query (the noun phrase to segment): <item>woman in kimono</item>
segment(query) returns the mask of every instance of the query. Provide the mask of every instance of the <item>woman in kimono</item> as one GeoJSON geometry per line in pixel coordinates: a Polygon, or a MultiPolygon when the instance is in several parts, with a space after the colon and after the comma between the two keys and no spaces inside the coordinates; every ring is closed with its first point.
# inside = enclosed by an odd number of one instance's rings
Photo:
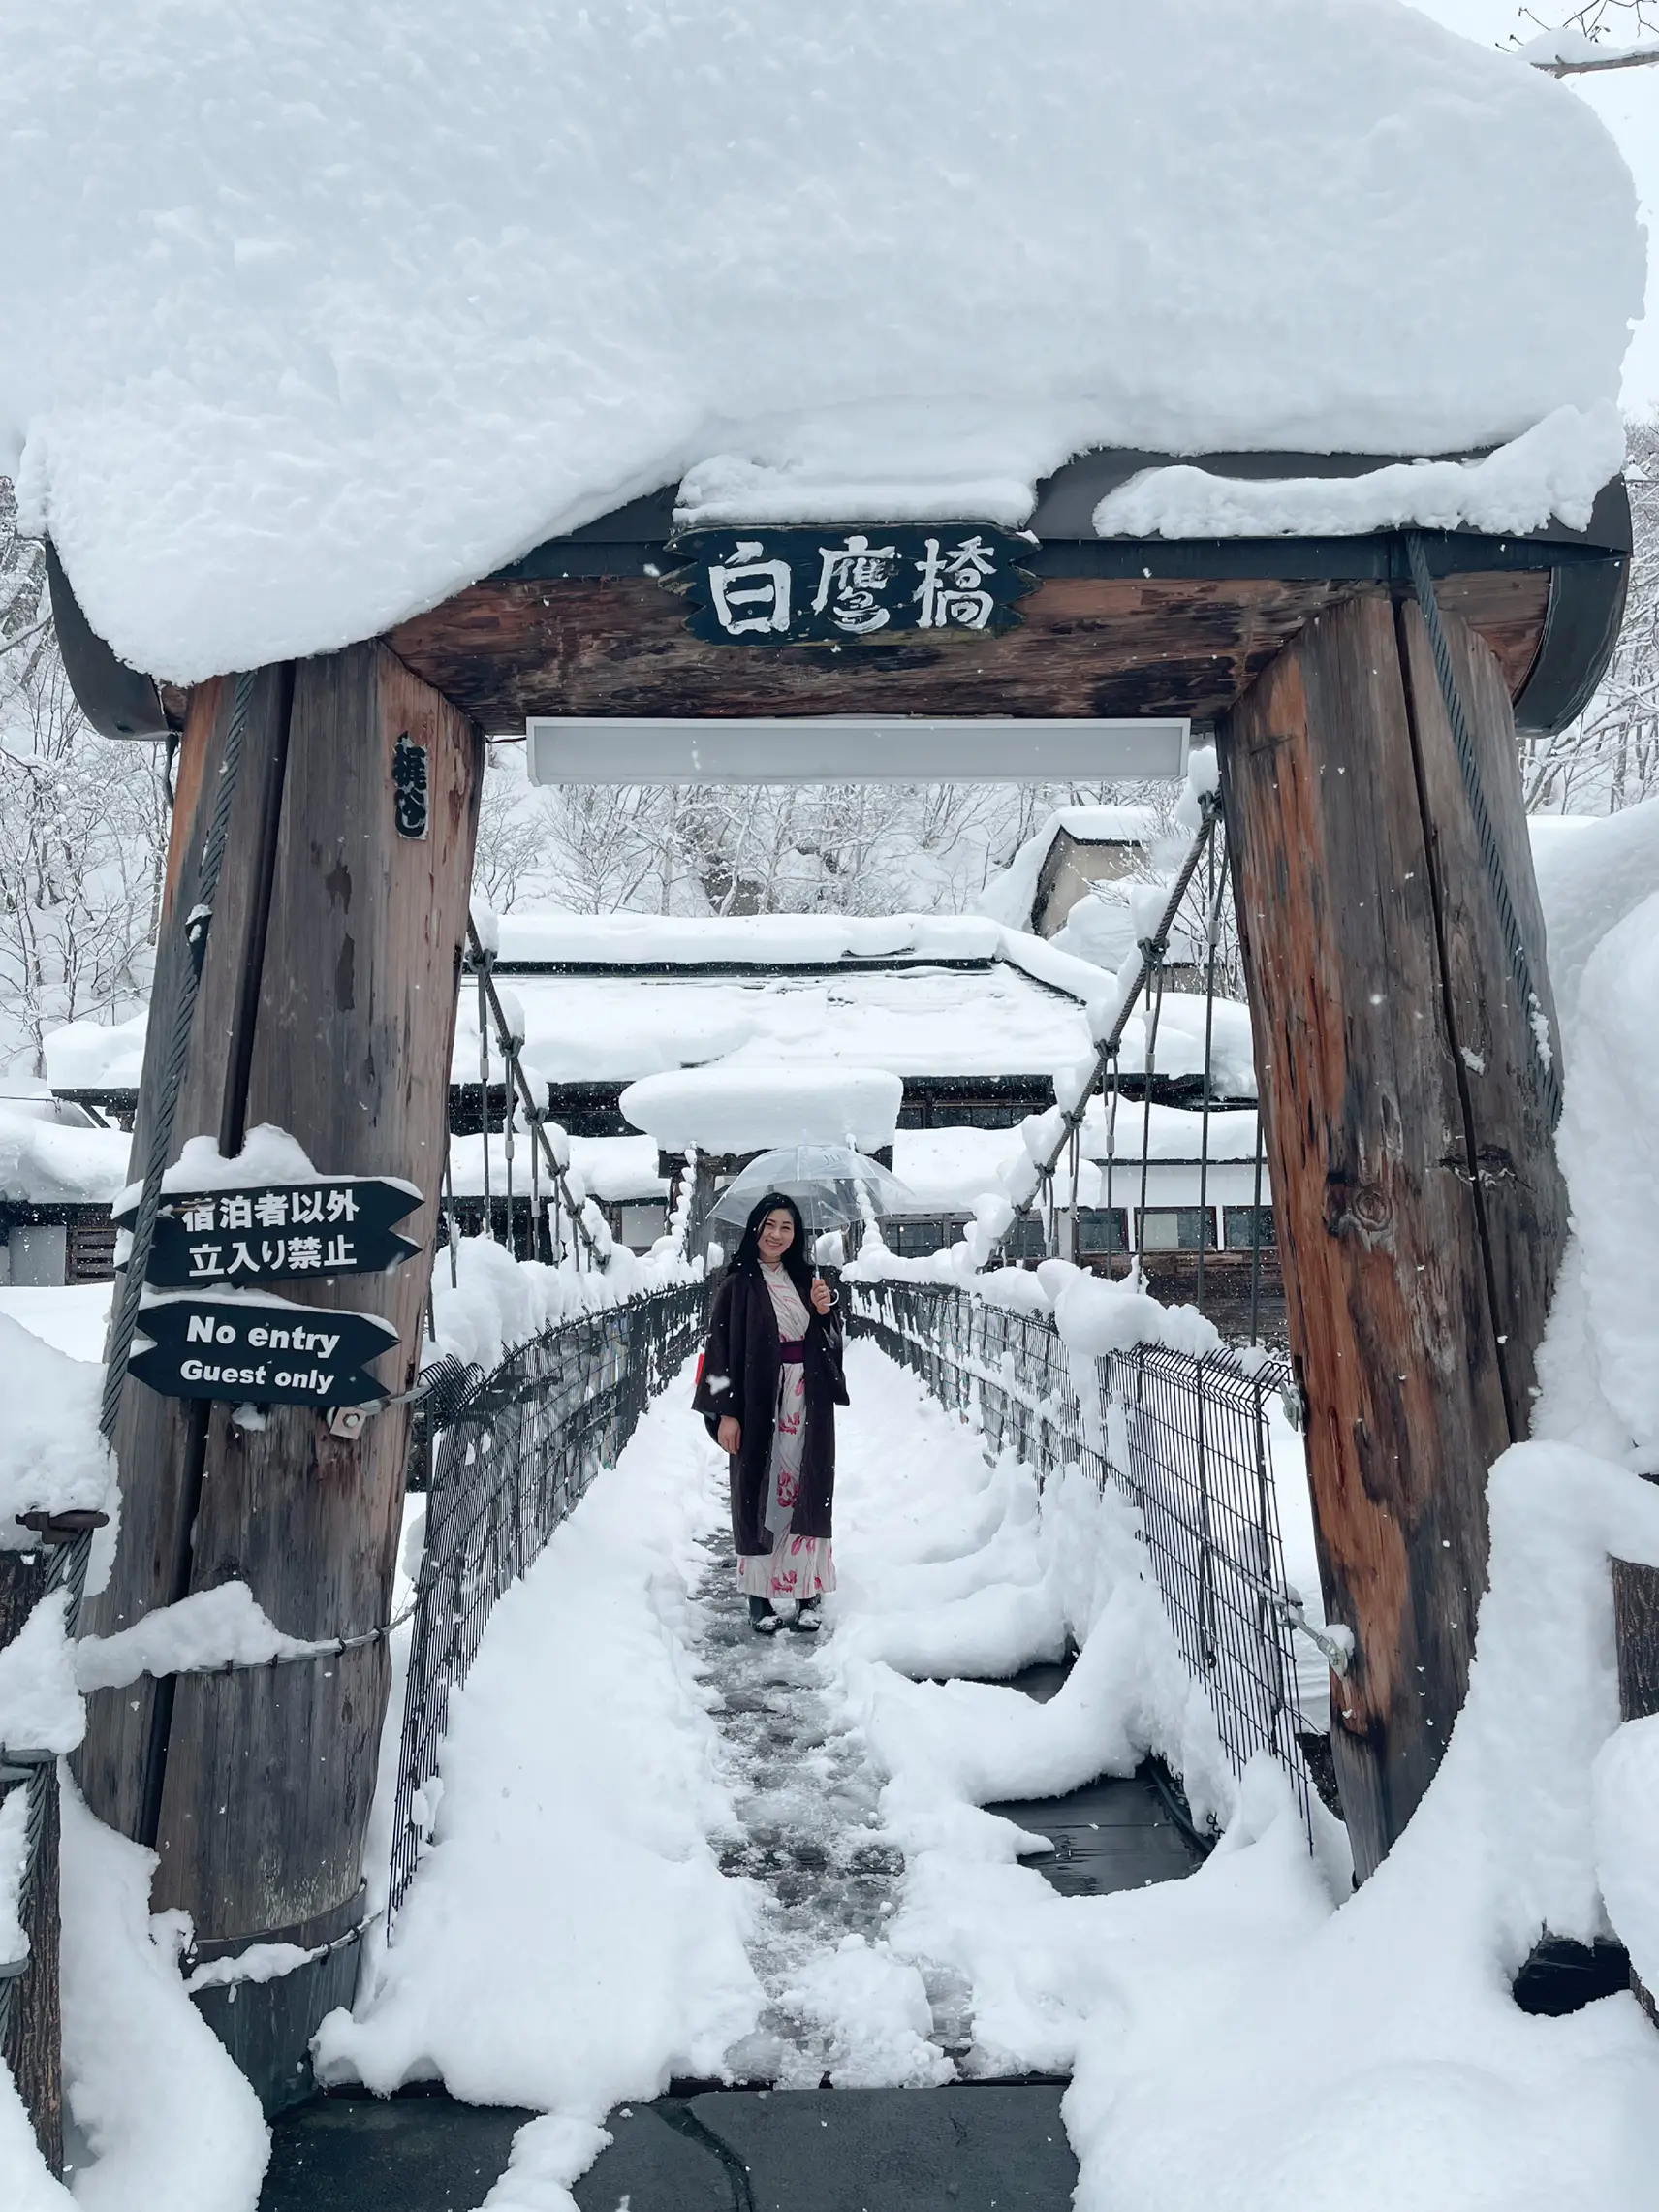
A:
{"type": "Polygon", "coordinates": [[[842,1373],[842,1335],[836,1292],[809,1266],[800,1214],[789,1196],[771,1192],[753,1209],[736,1251],[716,1289],[693,1405],[729,1459],[732,1521],[740,1590],[748,1596],[751,1627],[760,1634],[772,1634],[786,1623],[798,1634],[818,1631],[823,1594],[835,1588],[831,1545],[835,1406],[848,1403],[842,1373]]]}

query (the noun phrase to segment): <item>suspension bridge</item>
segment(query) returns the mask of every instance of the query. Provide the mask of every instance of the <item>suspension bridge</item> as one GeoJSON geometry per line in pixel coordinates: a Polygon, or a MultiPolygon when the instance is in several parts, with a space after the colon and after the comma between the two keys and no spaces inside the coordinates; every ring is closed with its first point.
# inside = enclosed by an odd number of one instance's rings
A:
{"type": "MultiPolygon", "coordinates": [[[[1029,774],[1019,717],[1102,772],[1150,716],[1200,721],[1218,750],[1190,792],[1189,846],[1162,910],[1095,1022],[1093,1059],[1027,1130],[1029,1208],[1054,1260],[1078,1258],[1078,1154],[1086,1115],[1132,1116],[1121,1055],[1132,1014],[1146,1039],[1138,1102],[1150,1100],[1169,934],[1183,901],[1197,904],[1212,999],[1222,888],[1236,895],[1262,1096],[1254,1238],[1271,1186],[1290,1323],[1286,1346],[1259,1342],[1254,1250],[1249,1326],[1232,1344],[1200,1326],[1192,1342],[1080,1345],[1047,1305],[861,1259],[844,1283],[853,1347],[932,1406],[966,1468],[1019,1467],[1046,1497],[1069,1484],[1132,1520],[1140,1564],[1230,1792],[1265,1764],[1278,1773],[1310,1863],[1338,1810],[1358,1880],[1379,1866],[1429,1786],[1466,1689],[1487,1546],[1483,1470],[1522,1434],[1566,1217],[1550,1139],[1559,1101],[1549,994],[1515,761],[1515,711],[1561,718],[1595,681],[1627,558],[1615,485],[1589,534],[1394,533],[1301,548],[1102,543],[1082,534],[1099,456],[1050,486],[1024,549],[1023,626],[977,637],[974,671],[933,640],[895,662],[782,646],[767,672],[654,582],[673,535],[667,500],[636,506],[372,643],[162,696],[78,628],[78,684],[177,747],[177,808],[134,1154],[140,1188],[110,1332],[103,1426],[123,1473],[119,1541],[106,1587],[87,1594],[96,1514],[44,1514],[0,1631],[61,1588],[70,1633],[110,1640],[235,1583],[282,1634],[257,1657],[152,1665],[94,1692],[76,1781],[96,1818],[157,1854],[151,1910],[187,1915],[194,2002],[279,2124],[266,2206],[469,2204],[497,2180],[527,2106],[490,2113],[414,2094],[383,2103],[315,2080],[318,2029],[361,1996],[365,1956],[393,1973],[442,1820],[445,1750],[500,1608],[614,1482],[680,1389],[704,1318],[704,1284],[688,1272],[624,1295],[606,1225],[575,1193],[468,894],[483,724],[548,714],[616,726],[612,776],[641,710],[681,774],[809,774],[849,714],[899,747],[907,713],[943,710],[967,760],[996,676],[1006,774],[1029,774]],[[253,1131],[274,1128],[301,1147],[311,1179],[397,1178],[415,1194],[406,1265],[308,1282],[312,1315],[377,1316],[396,1347],[374,1391],[266,1404],[150,1388],[130,1373],[156,1236],[187,1138],[208,1138],[222,1191],[253,1131]],[[456,990],[479,994],[481,1134],[489,1139],[497,1052],[510,1224],[527,1187],[533,1248],[589,1286],[575,1311],[485,1373],[422,1361],[433,1269],[454,1264],[447,1117],[456,990]],[[1318,1618],[1285,1573],[1271,1433],[1288,1415],[1303,1433],[1324,1588],[1318,1618]],[[719,755],[721,736],[783,703],[803,750],[719,755]],[[1329,1759],[1299,1702],[1310,1650],[1337,1691],[1329,1759]],[[419,1565],[399,1599],[398,1545],[411,1494],[425,1498],[419,1565]]],[[[703,1595],[704,1676],[731,1748],[753,1736],[827,1758],[848,1810],[829,1841],[758,1817],[721,1845],[793,1941],[767,1954],[769,2044],[616,2116],[579,2204],[872,2204],[914,2168],[908,2203],[1055,2204],[1071,2185],[1054,2080],[1009,2079],[972,1987],[945,1973],[922,1984],[908,2028],[922,2098],[843,2082],[798,1986],[830,1937],[863,1958],[906,1865],[870,1813],[871,1772],[836,1768],[803,1659],[737,1657],[703,1595]],[[839,1900],[814,1937],[814,1886],[839,1900]]],[[[1215,1840],[1193,1776],[1153,1760],[990,1805],[1049,1847],[1033,1857],[1058,1894],[1104,1896],[1187,1876],[1215,1840]]],[[[7,1774],[27,1796],[26,1965],[6,1983],[8,2051],[49,2161],[63,2162],[55,1957],[56,1762],[38,1746],[7,1745],[7,1774]]],[[[1009,1693],[1069,1696],[1064,1642],[1009,1693]]],[[[567,1696],[605,1698],[604,1649],[567,1696]]],[[[1199,1112],[1205,1175],[1211,1087],[1207,1049],[1199,1112]]]]}

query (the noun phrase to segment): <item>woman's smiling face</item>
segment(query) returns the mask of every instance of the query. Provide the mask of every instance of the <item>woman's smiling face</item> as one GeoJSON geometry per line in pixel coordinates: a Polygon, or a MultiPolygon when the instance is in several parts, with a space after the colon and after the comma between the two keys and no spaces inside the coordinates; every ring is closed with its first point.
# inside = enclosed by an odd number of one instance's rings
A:
{"type": "Polygon", "coordinates": [[[767,1217],[761,1228],[758,1241],[759,1251],[763,1262],[768,1265],[776,1265],[794,1241],[794,1224],[790,1215],[781,1208],[772,1210],[767,1217]]]}

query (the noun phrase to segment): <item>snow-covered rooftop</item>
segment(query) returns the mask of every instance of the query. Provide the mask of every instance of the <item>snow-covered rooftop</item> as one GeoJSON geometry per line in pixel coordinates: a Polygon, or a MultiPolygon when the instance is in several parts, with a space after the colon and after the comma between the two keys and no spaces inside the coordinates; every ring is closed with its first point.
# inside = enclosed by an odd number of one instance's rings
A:
{"type": "Polygon", "coordinates": [[[230,0],[208,9],[62,0],[0,21],[0,467],[16,468],[27,518],[50,530],[90,620],[125,659],[175,680],[328,649],[379,631],[555,534],[695,471],[690,503],[806,519],[949,514],[1020,521],[1036,481],[1085,448],[1448,454],[1512,439],[1566,406],[1604,426],[1644,278],[1632,182],[1604,126],[1563,87],[1388,0],[1168,0],[1140,12],[1080,0],[830,1],[812,9],[656,0],[595,10],[487,0],[410,0],[391,10],[230,0]]]}
{"type": "MultiPolygon", "coordinates": [[[[1043,1074],[1089,1050],[1084,1007],[1001,963],[983,970],[919,965],[833,974],[539,975],[514,977],[512,987],[526,1020],[525,1055],[550,1082],[615,1082],[715,1060],[741,1067],[781,1066],[801,1059],[935,1076],[1043,1074]]],[[[476,996],[463,987],[454,1064],[455,1081],[477,1080],[476,996]]]]}
{"type": "Polygon", "coordinates": [[[498,957],[503,964],[541,963],[571,966],[822,965],[848,960],[990,960],[1003,952],[1003,933],[994,923],[976,916],[925,915],[863,917],[824,914],[712,917],[661,916],[634,913],[595,915],[512,912],[495,918],[498,957]]]}

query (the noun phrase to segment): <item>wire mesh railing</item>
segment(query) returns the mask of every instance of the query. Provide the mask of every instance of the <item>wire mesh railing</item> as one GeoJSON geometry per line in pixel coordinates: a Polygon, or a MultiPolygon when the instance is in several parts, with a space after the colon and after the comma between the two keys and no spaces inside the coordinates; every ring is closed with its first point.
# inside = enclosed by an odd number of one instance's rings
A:
{"type": "Polygon", "coordinates": [[[1174,1637],[1192,1673],[1206,1692],[1224,1753],[1236,1774],[1264,1750],[1285,1766],[1304,1820],[1311,1823],[1309,1773],[1298,1742],[1302,1730],[1292,1635],[1300,1607],[1286,1582],[1267,1416],[1268,1400],[1293,1384],[1289,1362],[1271,1353],[1219,1349],[1200,1357],[1162,1346],[1141,1346],[1087,1360],[1070,1352],[1048,1314],[1011,1309],[951,1285],[903,1280],[850,1281],[850,1326],[919,1375],[933,1397],[963,1415],[977,1414],[991,1450],[1009,1449],[1046,1477],[1074,1463],[1103,1487],[1110,1478],[1140,1511],[1142,1535],[1174,1637]]]}
{"type": "Polygon", "coordinates": [[[447,1724],[451,1691],[465,1681],[495,1601],[531,1564],[603,1467],[614,1461],[652,1397],[665,1387],[701,1341],[707,1286],[693,1280],[561,1323],[516,1350],[446,1407],[431,1465],[424,1550],[418,1585],[406,1686],[388,1904],[388,1923],[401,1905],[430,1825],[427,1797],[447,1724]]]}

